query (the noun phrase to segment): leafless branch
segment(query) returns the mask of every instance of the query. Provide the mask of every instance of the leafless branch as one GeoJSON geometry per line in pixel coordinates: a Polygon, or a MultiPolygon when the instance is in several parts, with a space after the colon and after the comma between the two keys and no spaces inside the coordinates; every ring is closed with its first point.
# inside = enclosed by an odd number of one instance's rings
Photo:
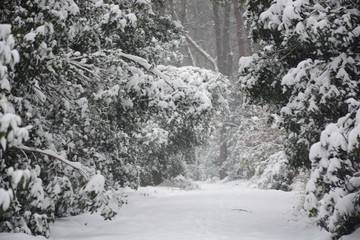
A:
{"type": "Polygon", "coordinates": [[[209,62],[213,65],[214,69],[215,72],[219,72],[217,64],[215,59],[213,58],[200,46],[188,35],[186,35],[186,38],[189,43],[205,57],[209,62]]]}

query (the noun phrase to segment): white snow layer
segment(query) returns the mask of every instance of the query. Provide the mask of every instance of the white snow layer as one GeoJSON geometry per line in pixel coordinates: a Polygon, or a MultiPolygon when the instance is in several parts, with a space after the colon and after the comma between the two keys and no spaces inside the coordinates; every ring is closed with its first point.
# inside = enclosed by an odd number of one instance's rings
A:
{"type": "MultiPolygon", "coordinates": [[[[111,221],[104,221],[101,216],[87,214],[61,219],[51,225],[51,240],[117,240],[121,239],[132,240],[254,240],[330,240],[330,234],[321,230],[305,216],[295,211],[294,203],[299,196],[299,192],[285,192],[274,190],[249,189],[246,182],[234,182],[209,184],[205,183],[197,183],[201,189],[186,191],[165,187],[149,187],[141,188],[137,191],[126,189],[125,193],[129,196],[128,204],[122,207],[117,217],[111,221]]],[[[0,239],[5,240],[15,239],[38,240],[44,238],[20,234],[0,233],[0,239]]],[[[344,236],[342,240],[351,240],[360,239],[360,229],[349,236],[344,236]]]]}
{"type": "Polygon", "coordinates": [[[85,191],[89,192],[94,191],[96,193],[98,193],[104,191],[105,180],[104,176],[103,176],[99,173],[97,173],[97,174],[93,176],[87,184],[84,190],[85,191]]]}

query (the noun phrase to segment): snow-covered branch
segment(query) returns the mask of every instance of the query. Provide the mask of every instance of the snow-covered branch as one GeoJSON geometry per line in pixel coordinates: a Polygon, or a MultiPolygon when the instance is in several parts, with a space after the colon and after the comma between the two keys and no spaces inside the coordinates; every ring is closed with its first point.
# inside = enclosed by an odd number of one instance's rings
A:
{"type": "Polygon", "coordinates": [[[345,120],[344,120],[342,124],[343,124],[344,127],[345,125],[345,123],[349,120],[351,116],[359,110],[360,106],[360,104],[354,108],[350,114],[348,114],[348,115],[345,120]]]}
{"type": "Polygon", "coordinates": [[[24,151],[29,152],[33,152],[43,154],[54,158],[70,166],[78,171],[83,177],[87,179],[89,178],[89,174],[83,169],[81,163],[79,162],[72,162],[59,155],[53,151],[51,150],[43,150],[31,147],[23,146],[14,146],[14,148],[24,151]]]}
{"type": "Polygon", "coordinates": [[[121,56],[130,60],[140,65],[157,76],[161,78],[175,91],[175,89],[171,83],[170,85],[170,78],[164,74],[158,69],[157,68],[152,66],[146,59],[134,55],[128,54],[126,54],[121,52],[120,55],[121,56]]]}
{"type": "Polygon", "coordinates": [[[231,127],[239,127],[239,125],[229,122],[224,122],[223,125],[231,127]]]}
{"type": "Polygon", "coordinates": [[[191,61],[192,65],[196,67],[196,62],[189,46],[187,44],[186,49],[186,50],[188,54],[191,61]]]}
{"type": "Polygon", "coordinates": [[[217,72],[219,71],[218,68],[217,64],[215,59],[213,58],[200,46],[188,35],[186,35],[186,38],[188,42],[204,56],[213,66],[214,67],[214,71],[217,72]]]}

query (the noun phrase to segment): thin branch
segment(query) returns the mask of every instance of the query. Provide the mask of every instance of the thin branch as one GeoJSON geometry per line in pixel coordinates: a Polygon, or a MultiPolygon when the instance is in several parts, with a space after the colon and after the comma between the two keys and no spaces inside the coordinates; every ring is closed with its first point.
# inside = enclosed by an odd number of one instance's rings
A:
{"type": "Polygon", "coordinates": [[[192,53],[189,46],[187,45],[186,44],[186,49],[192,64],[192,65],[196,67],[196,63],[192,53]]]}
{"type": "Polygon", "coordinates": [[[359,105],[355,107],[352,111],[343,122],[343,126],[345,126],[345,122],[347,122],[353,114],[359,110],[360,106],[360,103],[359,105]]]}
{"type": "Polygon", "coordinates": [[[51,150],[43,150],[31,147],[23,146],[14,146],[14,148],[18,149],[23,151],[32,152],[43,154],[54,158],[70,166],[79,172],[83,177],[87,179],[89,178],[89,174],[83,169],[80,167],[82,166],[81,163],[77,162],[72,162],[59,155],[53,151],[51,150]]]}
{"type": "Polygon", "coordinates": [[[95,73],[94,74],[94,70],[90,68],[94,67],[92,66],[94,65],[85,64],[81,64],[75,61],[70,61],[72,60],[68,61],[68,63],[73,65],[91,74],[96,77],[100,77],[95,73]]]}
{"type": "Polygon", "coordinates": [[[234,127],[238,127],[241,126],[230,122],[224,122],[222,123],[226,126],[234,127]]]}
{"type": "Polygon", "coordinates": [[[200,46],[188,35],[186,35],[186,38],[189,43],[205,57],[209,62],[213,65],[214,69],[215,72],[219,72],[218,67],[214,58],[213,58],[200,46]]]}

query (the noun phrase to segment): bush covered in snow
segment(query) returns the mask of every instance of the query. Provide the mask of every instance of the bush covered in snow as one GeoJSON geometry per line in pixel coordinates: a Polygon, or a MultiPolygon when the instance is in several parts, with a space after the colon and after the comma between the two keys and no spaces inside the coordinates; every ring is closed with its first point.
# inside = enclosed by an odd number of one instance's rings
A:
{"type": "Polygon", "coordinates": [[[261,162],[256,169],[255,176],[251,179],[255,184],[256,186],[263,189],[273,189],[287,191],[291,191],[292,189],[291,185],[296,174],[293,168],[289,165],[288,156],[282,151],[272,155],[267,159],[261,162]]]}
{"type": "Polygon", "coordinates": [[[319,225],[329,231],[334,233],[334,237],[337,238],[345,234],[349,234],[358,227],[360,218],[360,125],[360,102],[352,101],[353,106],[350,109],[350,113],[339,119],[337,123],[331,123],[322,131],[320,141],[312,145],[310,152],[310,159],[312,162],[312,169],[311,176],[306,188],[305,208],[309,213],[311,217],[315,217],[319,225]]]}

